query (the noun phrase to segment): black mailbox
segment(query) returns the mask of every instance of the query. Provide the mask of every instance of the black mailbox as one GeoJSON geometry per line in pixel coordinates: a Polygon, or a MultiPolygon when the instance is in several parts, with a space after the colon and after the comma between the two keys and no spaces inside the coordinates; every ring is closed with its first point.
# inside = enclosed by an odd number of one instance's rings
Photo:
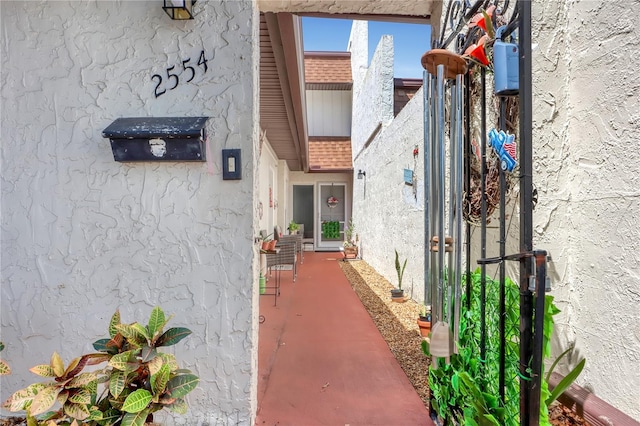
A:
{"type": "Polygon", "coordinates": [[[116,120],[103,130],[103,136],[110,139],[114,160],[123,162],[144,161],[205,161],[205,145],[206,141],[205,126],[208,117],[140,117],[138,118],[120,118],[116,120]]]}

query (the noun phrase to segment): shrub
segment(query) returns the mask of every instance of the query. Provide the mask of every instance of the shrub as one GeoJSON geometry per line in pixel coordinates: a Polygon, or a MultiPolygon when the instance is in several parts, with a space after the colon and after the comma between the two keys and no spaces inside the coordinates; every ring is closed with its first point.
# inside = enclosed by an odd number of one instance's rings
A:
{"type": "Polygon", "coordinates": [[[49,363],[32,367],[30,371],[42,377],[53,378],[51,382],[35,383],[15,393],[2,405],[10,411],[26,411],[28,425],[46,426],[59,424],[74,426],[78,425],[101,426],[111,425],[132,426],[141,426],[147,421],[152,421],[153,413],[165,408],[183,414],[188,410],[184,397],[197,386],[200,378],[186,370],[179,369],[175,356],[157,351],[159,347],[174,345],[192,332],[185,328],[171,328],[162,332],[169,319],[160,308],[156,306],[153,310],[146,326],[136,322],[129,324],[121,324],[119,311],[114,312],[109,325],[109,338],[97,340],[92,346],[99,352],[80,356],[72,360],[66,368],[61,357],[54,351],[49,363]],[[102,368],[89,372],[83,372],[86,366],[105,364],[102,368]],[[57,401],[60,409],[52,410],[57,401]]]}

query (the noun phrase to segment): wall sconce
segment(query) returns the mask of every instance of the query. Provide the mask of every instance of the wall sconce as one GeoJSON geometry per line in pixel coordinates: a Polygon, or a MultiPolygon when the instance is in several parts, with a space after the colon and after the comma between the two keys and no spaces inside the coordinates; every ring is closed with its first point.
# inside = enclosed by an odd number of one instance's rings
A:
{"type": "Polygon", "coordinates": [[[171,19],[176,20],[188,20],[193,19],[192,8],[196,1],[197,0],[164,0],[164,4],[163,9],[168,14],[171,19]]]}
{"type": "Polygon", "coordinates": [[[366,197],[366,172],[360,169],[359,170],[357,175],[357,179],[361,180],[364,179],[363,195],[365,199],[366,197]]]}

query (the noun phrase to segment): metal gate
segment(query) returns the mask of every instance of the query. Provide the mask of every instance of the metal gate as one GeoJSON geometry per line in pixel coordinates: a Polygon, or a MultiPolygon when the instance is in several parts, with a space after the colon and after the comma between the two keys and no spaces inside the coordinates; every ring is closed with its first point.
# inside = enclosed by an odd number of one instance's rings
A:
{"type": "Polygon", "coordinates": [[[500,289],[498,312],[500,334],[498,391],[500,400],[505,401],[505,381],[514,379],[506,376],[505,355],[508,343],[505,336],[505,261],[519,262],[519,421],[522,426],[539,424],[546,278],[546,251],[533,249],[533,210],[536,196],[532,180],[532,118],[531,1],[521,0],[516,2],[480,0],[455,0],[448,3],[441,33],[432,50],[423,56],[424,78],[425,144],[424,148],[425,182],[425,301],[432,309],[431,354],[440,357],[448,357],[457,351],[461,293],[464,285],[467,295],[471,293],[470,264],[477,263],[481,267],[480,295],[481,303],[479,357],[486,360],[486,269],[488,264],[498,264],[500,289]],[[506,254],[507,233],[505,211],[507,193],[516,186],[519,194],[519,253],[506,254]],[[499,210],[499,257],[487,257],[487,220],[495,208],[499,210]],[[463,251],[463,241],[469,242],[472,225],[480,228],[480,259],[472,259],[470,243],[463,251]],[[487,108],[488,82],[493,77],[495,108],[487,108]],[[462,283],[462,255],[466,256],[466,282],[462,283]],[[495,114],[495,128],[490,130],[487,122],[495,114]],[[486,58],[487,49],[483,42],[490,43],[492,57],[486,58]],[[474,144],[473,133],[481,136],[474,144]],[[513,139],[517,141],[517,155],[513,139]]]}

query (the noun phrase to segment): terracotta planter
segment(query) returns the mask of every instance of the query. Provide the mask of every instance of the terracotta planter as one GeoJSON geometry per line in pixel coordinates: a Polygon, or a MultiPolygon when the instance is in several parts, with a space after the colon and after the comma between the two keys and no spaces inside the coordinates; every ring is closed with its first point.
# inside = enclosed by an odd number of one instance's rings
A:
{"type": "Polygon", "coordinates": [[[357,258],[358,254],[358,247],[356,246],[352,246],[348,247],[344,247],[344,254],[345,258],[349,259],[353,259],[357,258]]]}
{"type": "Polygon", "coordinates": [[[275,250],[276,246],[278,241],[276,240],[271,240],[269,243],[269,250],[271,251],[275,250]]]}
{"type": "Polygon", "coordinates": [[[428,337],[429,334],[431,330],[431,324],[430,320],[427,320],[427,318],[422,316],[417,319],[417,323],[419,327],[421,336],[424,337],[428,337]]]}
{"type": "Polygon", "coordinates": [[[392,289],[391,291],[391,295],[392,301],[401,303],[406,301],[407,299],[404,294],[404,290],[396,289],[392,289]]]}
{"type": "Polygon", "coordinates": [[[265,250],[269,250],[270,242],[271,241],[263,241],[261,245],[261,249],[267,251],[265,250]]]}

